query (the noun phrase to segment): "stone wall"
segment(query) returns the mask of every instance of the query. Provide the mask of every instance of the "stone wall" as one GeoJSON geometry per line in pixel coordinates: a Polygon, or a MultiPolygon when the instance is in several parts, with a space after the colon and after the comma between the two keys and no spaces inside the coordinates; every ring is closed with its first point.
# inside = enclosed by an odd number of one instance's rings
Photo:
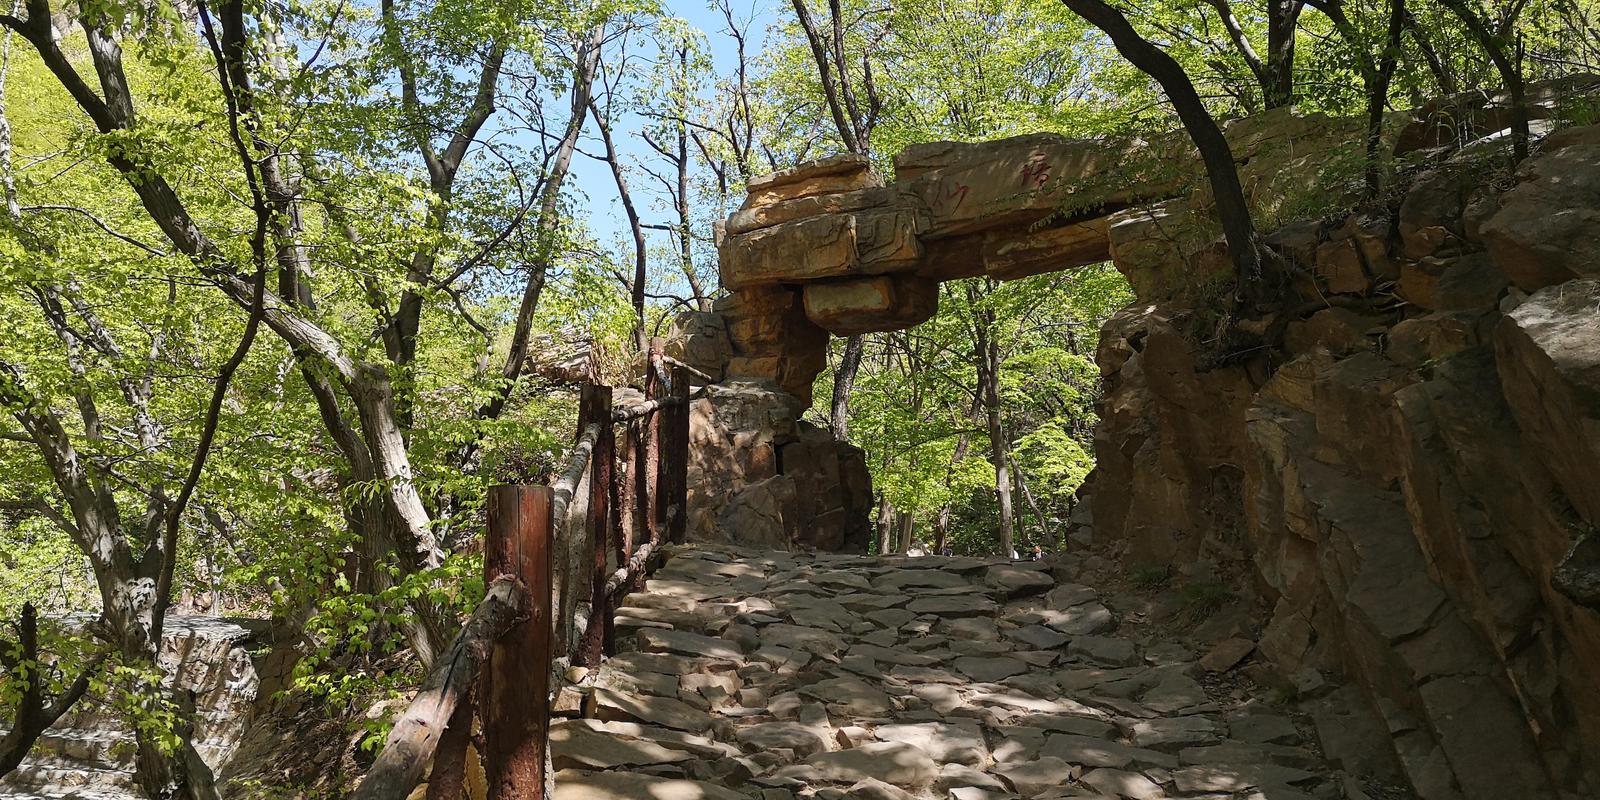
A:
{"type": "MultiPolygon", "coordinates": [[[[1376,751],[1348,748],[1349,768],[1404,780],[1425,800],[1600,797],[1600,430],[1600,126],[1551,134],[1514,176],[1497,182],[1479,153],[1436,154],[1396,206],[1281,231],[1270,239],[1300,273],[1287,302],[1251,323],[1268,333],[1260,350],[1219,367],[1201,304],[1155,277],[1188,267],[1174,258],[1117,259],[1143,299],[1107,324],[1098,358],[1106,381],[1092,501],[1096,538],[1116,542],[1129,566],[1182,566],[1204,560],[1249,577],[1272,610],[1256,629],[1259,649],[1294,686],[1314,689],[1330,678],[1351,683],[1340,712],[1365,714],[1389,745],[1376,751]]],[[[1330,729],[1323,746],[1340,752],[1340,738],[1330,729]]]]}

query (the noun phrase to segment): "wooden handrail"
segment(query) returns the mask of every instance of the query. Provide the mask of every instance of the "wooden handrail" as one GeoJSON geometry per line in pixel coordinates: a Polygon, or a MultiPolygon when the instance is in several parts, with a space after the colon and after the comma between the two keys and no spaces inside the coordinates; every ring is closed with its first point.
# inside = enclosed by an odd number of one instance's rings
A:
{"type": "Polygon", "coordinates": [[[376,762],[352,796],[358,800],[402,800],[414,790],[431,761],[437,776],[463,770],[474,709],[481,724],[481,746],[492,800],[544,800],[547,759],[549,678],[557,655],[571,655],[573,664],[596,666],[615,649],[615,609],[621,596],[642,586],[648,567],[667,542],[683,542],[687,521],[687,477],[691,402],[708,391],[691,385],[691,376],[710,377],[664,355],[660,339],[651,341],[642,403],[622,409],[611,408],[612,387],[590,383],[583,387],[576,441],[551,486],[495,486],[488,493],[484,567],[489,591],[435,665],[419,693],[396,724],[376,762]],[[568,525],[574,496],[588,475],[588,510],[581,525],[568,525]],[[553,603],[553,555],[561,554],[560,600],[553,603]],[[589,617],[580,622],[578,594],[588,592],[589,617]],[[470,694],[477,684],[476,710],[470,694]],[[553,644],[553,631],[566,637],[553,644]]]}
{"type": "Polygon", "coordinates": [[[671,356],[662,356],[662,361],[667,364],[683,369],[692,376],[699,379],[705,384],[717,383],[717,379],[708,374],[685,363],[671,356]]]}
{"type": "Polygon", "coordinates": [[[684,402],[683,398],[675,397],[668,397],[641,403],[630,407],[615,409],[612,413],[612,423],[622,423],[643,417],[655,411],[680,404],[684,402]]]}
{"type": "MultiPolygon", "coordinates": [[[[654,553],[656,542],[645,542],[638,549],[627,564],[614,571],[607,579],[605,586],[605,594],[609,597],[614,596],[622,586],[634,576],[642,573],[645,566],[654,553]]],[[[669,520],[675,520],[682,511],[675,503],[667,512],[669,520]]]]}
{"type": "Polygon", "coordinates": [[[560,521],[564,520],[573,494],[589,466],[593,450],[601,434],[601,423],[595,422],[587,426],[576,443],[569,457],[565,471],[551,487],[554,494],[553,519],[560,521]]]}
{"type": "Polygon", "coordinates": [[[380,754],[352,796],[353,800],[399,800],[408,796],[418,783],[438,744],[455,709],[467,694],[488,659],[496,641],[523,616],[528,599],[526,587],[514,577],[502,577],[491,583],[485,596],[444,654],[437,660],[426,681],[406,711],[395,724],[380,754]]]}
{"type": "Polygon", "coordinates": [[[682,405],[688,402],[705,397],[707,393],[704,386],[687,395],[675,395],[653,400],[627,407],[615,408],[612,413],[612,420],[615,425],[643,417],[653,412],[682,405]]]}

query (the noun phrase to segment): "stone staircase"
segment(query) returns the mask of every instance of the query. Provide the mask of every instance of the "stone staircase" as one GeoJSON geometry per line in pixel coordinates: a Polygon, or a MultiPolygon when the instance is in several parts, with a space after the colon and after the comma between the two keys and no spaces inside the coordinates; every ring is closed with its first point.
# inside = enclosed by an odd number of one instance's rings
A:
{"type": "MultiPolygon", "coordinates": [[[[620,653],[595,670],[573,669],[558,693],[556,710],[572,715],[551,726],[557,800],[837,800],[1068,798],[1323,800],[1369,797],[1313,750],[1292,718],[1215,686],[1214,676],[1180,645],[1120,635],[1118,621],[1093,588],[1071,582],[1073,566],[948,557],[898,558],[746,552],[704,547],[676,551],[643,591],[629,596],[617,619],[620,653]]],[[[1245,654],[1223,655],[1205,661],[1223,671],[1245,654]]]]}
{"type": "MultiPolygon", "coordinates": [[[[143,797],[133,782],[133,737],[129,727],[112,712],[102,710],[93,697],[85,697],[76,708],[42,736],[21,766],[0,780],[0,800],[135,800],[143,797]]],[[[161,658],[162,666],[179,687],[196,693],[198,752],[214,768],[220,767],[231,755],[247,725],[258,682],[249,654],[243,647],[253,632],[233,621],[213,617],[173,616],[166,621],[161,658]]]]}

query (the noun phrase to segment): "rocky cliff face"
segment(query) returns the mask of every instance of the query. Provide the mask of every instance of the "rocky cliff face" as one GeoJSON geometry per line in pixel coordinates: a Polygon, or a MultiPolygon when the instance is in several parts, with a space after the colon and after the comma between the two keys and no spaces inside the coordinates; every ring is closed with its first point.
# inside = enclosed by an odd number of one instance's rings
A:
{"type": "MultiPolygon", "coordinates": [[[[697,501],[707,539],[830,546],[842,540],[829,515],[846,508],[846,543],[864,518],[867,480],[848,477],[860,460],[795,420],[823,363],[827,335],[908,327],[934,314],[938,281],[976,275],[1010,278],[1112,259],[1140,298],[1106,325],[1098,358],[1106,383],[1091,504],[1095,539],[1119,549],[1123,565],[1237,577],[1265,601],[1252,638],[1287,686],[1310,695],[1342,684],[1320,721],[1323,747],[1349,770],[1411,785],[1424,800],[1600,797],[1600,126],[1556,129],[1513,175],[1496,167],[1508,109],[1483,92],[1443,100],[1390,120],[1384,141],[1403,175],[1397,197],[1359,207],[1362,122],[1280,112],[1232,122],[1225,129],[1258,223],[1309,218],[1308,208],[1362,208],[1271,232],[1266,241],[1280,267],[1247,307],[1234,306],[1229,264],[1182,138],[1112,143],[1039,135],[988,143],[917,145],[896,158],[896,181],[886,184],[858,157],[827,158],[752,181],[746,205],[726,223],[720,256],[726,298],[714,314],[689,322],[683,355],[727,382],[696,407],[697,501]]],[[[1536,131],[1558,128],[1561,97],[1597,91],[1597,78],[1530,87],[1536,131]]]]}
{"type": "Polygon", "coordinates": [[[1472,150],[1437,154],[1393,207],[1285,229],[1269,238],[1296,276],[1284,302],[1251,321],[1261,344],[1220,358],[1204,304],[1176,276],[1198,268],[1178,247],[1119,248],[1114,226],[1112,254],[1142,298],[1107,324],[1098,358],[1106,380],[1092,503],[1096,539],[1121,546],[1126,565],[1180,568],[1201,560],[1250,579],[1271,610],[1256,630],[1259,650],[1292,684],[1309,689],[1339,677],[1360,690],[1340,697],[1387,746],[1342,748],[1332,729],[1322,743],[1349,768],[1405,781],[1427,800],[1600,797],[1600,223],[1600,126],[1554,132],[1514,175],[1497,177],[1472,150]]]}
{"type": "MultiPolygon", "coordinates": [[[[209,617],[172,615],[166,619],[159,658],[166,683],[183,702],[194,702],[196,750],[211,768],[220,769],[233,758],[249,728],[261,681],[247,647],[255,633],[231,620],[209,617]]],[[[141,796],[132,779],[133,762],[132,731],[120,712],[103,698],[90,695],[79,702],[71,712],[46,731],[23,764],[0,781],[0,798],[84,798],[88,800],[129,800],[141,796]]],[[[73,624],[89,624],[90,617],[72,618],[73,624]]]]}

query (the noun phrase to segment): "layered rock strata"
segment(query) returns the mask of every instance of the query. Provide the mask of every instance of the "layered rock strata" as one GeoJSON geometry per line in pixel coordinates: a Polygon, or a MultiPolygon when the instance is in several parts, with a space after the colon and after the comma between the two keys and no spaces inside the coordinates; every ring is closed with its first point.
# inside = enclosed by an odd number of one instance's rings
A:
{"type": "MultiPolygon", "coordinates": [[[[1470,151],[1439,159],[1415,179],[1397,208],[1280,230],[1271,240],[1303,274],[1294,292],[1306,305],[1269,314],[1260,326],[1283,331],[1280,341],[1222,367],[1194,331],[1205,310],[1193,296],[1167,290],[1121,313],[1104,330],[1099,359],[1107,387],[1095,443],[1100,465],[1091,501],[1096,537],[1120,544],[1128,565],[1183,568],[1199,560],[1249,575],[1272,609],[1253,631],[1262,653],[1299,686],[1319,686],[1325,677],[1350,681],[1348,705],[1388,739],[1387,758],[1365,763],[1403,779],[1425,800],[1588,797],[1600,792],[1600,379],[1600,136],[1600,127],[1557,131],[1499,188],[1484,178],[1493,165],[1470,151]]],[[[1182,262],[1123,264],[1134,273],[1178,269],[1182,262]]]]}
{"type": "MultiPolygon", "coordinates": [[[[167,684],[178,696],[194,702],[194,738],[198,754],[216,771],[231,760],[250,724],[260,683],[247,646],[254,633],[233,621],[210,617],[168,616],[159,657],[167,684]]],[[[0,798],[23,800],[130,800],[143,796],[133,781],[132,731],[122,714],[104,699],[88,695],[39,739],[24,763],[0,780],[0,798]]],[[[88,617],[75,622],[88,625],[88,617]]]]}

